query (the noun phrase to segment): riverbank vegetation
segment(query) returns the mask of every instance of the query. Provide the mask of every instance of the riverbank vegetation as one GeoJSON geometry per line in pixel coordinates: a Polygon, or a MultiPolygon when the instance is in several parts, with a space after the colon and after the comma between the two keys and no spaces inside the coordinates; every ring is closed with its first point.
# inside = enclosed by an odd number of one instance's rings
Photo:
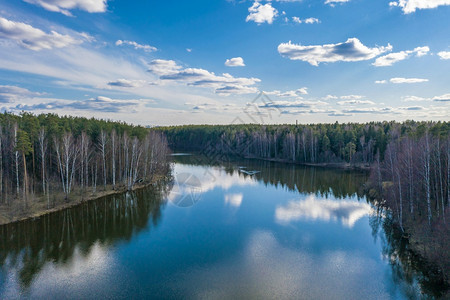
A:
{"type": "Polygon", "coordinates": [[[0,118],[0,222],[4,223],[33,215],[39,215],[48,210],[53,210],[58,207],[65,207],[69,204],[116,192],[131,190],[137,185],[143,186],[165,175],[170,167],[166,159],[169,151],[166,140],[162,134],[144,127],[109,121],[66,116],[60,117],[54,114],[46,114],[36,115],[25,113],[19,115],[3,113],[0,118]]]}
{"type": "Polygon", "coordinates": [[[354,124],[268,125],[234,125],[222,126],[200,125],[165,127],[161,129],[167,137],[170,146],[174,149],[199,151],[207,156],[213,161],[219,159],[224,155],[234,155],[238,156],[324,166],[345,166],[370,167],[371,173],[370,179],[366,185],[366,192],[373,203],[387,211],[392,223],[409,242],[410,249],[419,254],[436,267],[443,281],[449,283],[450,267],[450,122],[423,122],[407,121],[403,123],[393,122],[374,122],[363,124],[354,124]]]}

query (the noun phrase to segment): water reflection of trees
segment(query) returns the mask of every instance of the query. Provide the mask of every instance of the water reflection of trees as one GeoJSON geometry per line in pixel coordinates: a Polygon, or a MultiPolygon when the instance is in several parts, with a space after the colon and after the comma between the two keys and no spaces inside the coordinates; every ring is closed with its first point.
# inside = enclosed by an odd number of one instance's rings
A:
{"type": "Polygon", "coordinates": [[[403,237],[401,231],[393,224],[392,217],[383,208],[377,207],[376,213],[370,215],[369,220],[372,230],[372,234],[375,239],[381,237],[382,253],[383,257],[391,266],[393,279],[402,289],[404,293],[409,299],[413,299],[417,298],[417,294],[418,285],[420,285],[421,294],[425,298],[445,298],[449,296],[449,288],[447,284],[443,279],[441,274],[437,273],[435,268],[430,268],[430,265],[420,257],[411,251],[408,240],[403,237]],[[384,234],[379,234],[382,228],[384,234]]]}
{"type": "Polygon", "coordinates": [[[164,196],[166,189],[162,187],[141,190],[125,194],[108,196],[94,201],[87,202],[77,207],[46,215],[37,219],[14,223],[0,227],[0,265],[8,270],[13,267],[17,268],[20,282],[24,287],[29,287],[35,275],[37,275],[47,262],[54,262],[60,264],[65,264],[71,259],[75,251],[79,251],[84,257],[88,256],[95,244],[111,245],[123,240],[130,240],[132,236],[151,225],[156,227],[160,219],[164,196]]]}
{"type": "MultiPolygon", "coordinates": [[[[247,170],[255,170],[260,172],[252,176],[256,179],[263,182],[266,186],[271,185],[302,193],[312,193],[324,197],[333,196],[336,198],[345,198],[354,196],[363,197],[364,195],[362,188],[368,178],[367,172],[359,172],[336,169],[303,166],[267,161],[252,159],[242,159],[226,157],[218,160],[202,156],[174,156],[175,161],[183,164],[192,165],[211,165],[224,166],[227,173],[232,174],[238,171],[239,166],[245,166],[247,170]]],[[[243,173],[239,173],[243,176],[250,176],[243,173]]]]}

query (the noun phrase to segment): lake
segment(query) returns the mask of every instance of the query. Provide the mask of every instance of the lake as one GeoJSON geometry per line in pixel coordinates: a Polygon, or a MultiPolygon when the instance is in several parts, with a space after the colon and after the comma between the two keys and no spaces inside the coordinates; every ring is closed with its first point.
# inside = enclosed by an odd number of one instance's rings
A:
{"type": "Polygon", "coordinates": [[[361,189],[369,174],[352,171],[332,170],[252,160],[236,160],[223,163],[212,163],[203,157],[188,155],[173,156],[173,179],[172,183],[121,195],[110,196],[40,218],[0,227],[0,298],[149,298],[228,299],[399,299],[418,298],[430,289],[423,285],[424,276],[406,262],[410,260],[401,250],[391,232],[384,232],[383,213],[367,202],[361,189]]]}

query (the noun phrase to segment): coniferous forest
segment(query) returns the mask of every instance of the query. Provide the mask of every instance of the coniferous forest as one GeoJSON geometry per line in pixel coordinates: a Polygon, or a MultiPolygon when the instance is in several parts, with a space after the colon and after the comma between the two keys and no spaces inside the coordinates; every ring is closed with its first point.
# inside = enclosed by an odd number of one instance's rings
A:
{"type": "Polygon", "coordinates": [[[45,210],[83,199],[98,197],[107,192],[132,190],[137,185],[141,186],[152,182],[159,178],[164,177],[168,170],[168,164],[166,160],[168,149],[165,137],[159,133],[140,126],[134,126],[124,123],[68,116],[60,117],[54,114],[35,115],[27,113],[17,115],[5,113],[0,115],[0,179],[1,207],[3,211],[2,222],[6,222],[23,217],[41,213],[45,210]]]}

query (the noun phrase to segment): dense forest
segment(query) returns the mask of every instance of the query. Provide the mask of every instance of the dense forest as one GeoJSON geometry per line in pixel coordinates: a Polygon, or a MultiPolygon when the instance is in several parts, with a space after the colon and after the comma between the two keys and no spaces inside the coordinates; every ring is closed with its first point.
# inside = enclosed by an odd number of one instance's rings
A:
{"type": "Polygon", "coordinates": [[[363,124],[338,124],[284,125],[238,125],[218,126],[200,125],[165,127],[160,130],[165,133],[171,149],[199,151],[214,160],[220,159],[222,155],[234,155],[245,157],[315,165],[370,167],[370,179],[366,186],[367,195],[377,206],[386,208],[394,224],[409,240],[412,248],[438,266],[444,277],[448,280],[450,267],[450,225],[450,122],[423,122],[407,121],[402,123],[394,122],[374,122],[363,124]]]}
{"type": "Polygon", "coordinates": [[[54,114],[46,114],[36,115],[25,113],[19,115],[4,113],[0,115],[0,182],[1,206],[25,209],[31,204],[45,200],[46,208],[54,207],[57,194],[68,203],[71,195],[76,193],[77,198],[93,195],[99,190],[131,190],[137,184],[144,184],[153,180],[158,175],[167,173],[169,166],[166,158],[168,151],[166,139],[162,134],[144,127],[109,121],[66,116],[60,117],[54,114]]]}

